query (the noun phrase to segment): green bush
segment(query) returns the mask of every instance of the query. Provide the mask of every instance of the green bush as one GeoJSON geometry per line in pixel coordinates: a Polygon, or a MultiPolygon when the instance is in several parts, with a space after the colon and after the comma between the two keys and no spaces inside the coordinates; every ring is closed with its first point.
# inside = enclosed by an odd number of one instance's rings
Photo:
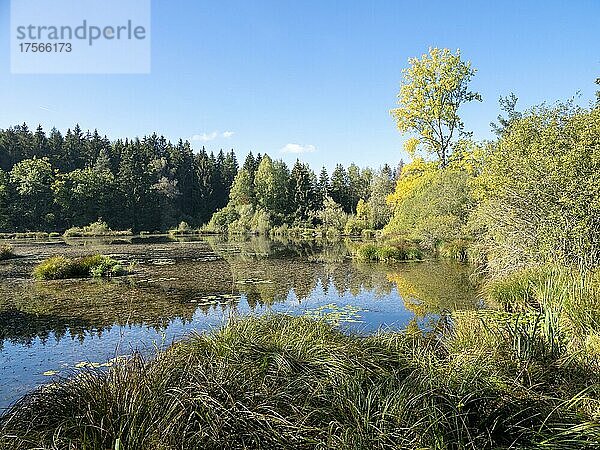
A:
{"type": "Polygon", "coordinates": [[[347,221],[344,228],[344,234],[352,236],[360,236],[363,230],[368,226],[365,220],[360,219],[354,216],[350,216],[347,221]]]}
{"type": "Polygon", "coordinates": [[[377,246],[371,243],[367,243],[358,247],[356,251],[356,255],[359,260],[366,261],[377,261],[377,246]]]}
{"type": "Polygon", "coordinates": [[[406,253],[399,248],[389,245],[382,245],[377,247],[376,254],[376,258],[380,261],[397,261],[406,260],[406,253]]]}
{"type": "MultiPolygon", "coordinates": [[[[399,188],[405,183],[405,192],[398,192],[394,194],[402,200],[395,200],[394,215],[384,229],[385,234],[402,238],[408,240],[420,240],[422,246],[430,251],[434,251],[440,242],[450,241],[461,238],[464,233],[463,228],[466,224],[470,211],[475,203],[471,186],[473,177],[469,172],[453,165],[443,170],[429,168],[411,181],[412,174],[405,169],[398,184],[399,188]]],[[[410,164],[416,165],[418,160],[410,164]]]]}
{"type": "Polygon", "coordinates": [[[201,230],[197,229],[193,229],[187,222],[183,221],[181,221],[177,228],[169,230],[168,233],[175,236],[182,235],[180,236],[189,235],[201,234],[201,230]]]}
{"type": "Polygon", "coordinates": [[[229,225],[236,221],[240,216],[240,215],[233,206],[228,205],[214,213],[209,222],[205,227],[206,231],[210,232],[221,233],[227,233],[229,225]]]}
{"type": "Polygon", "coordinates": [[[377,230],[369,229],[363,229],[361,232],[361,234],[362,238],[367,239],[371,239],[376,237],[377,235],[377,230]]]}
{"type": "Polygon", "coordinates": [[[497,142],[489,146],[483,172],[477,183],[481,201],[470,219],[470,225],[481,249],[486,254],[487,270],[494,275],[500,275],[519,267],[549,263],[588,269],[600,266],[600,201],[600,108],[585,109],[569,103],[551,106],[543,105],[526,112],[521,119],[513,121],[497,142]]]}
{"type": "Polygon", "coordinates": [[[67,258],[63,256],[57,256],[49,258],[36,266],[33,271],[34,278],[41,280],[48,280],[72,278],[103,277],[109,277],[123,275],[129,273],[119,262],[107,256],[101,255],[92,255],[74,259],[67,258]]]}

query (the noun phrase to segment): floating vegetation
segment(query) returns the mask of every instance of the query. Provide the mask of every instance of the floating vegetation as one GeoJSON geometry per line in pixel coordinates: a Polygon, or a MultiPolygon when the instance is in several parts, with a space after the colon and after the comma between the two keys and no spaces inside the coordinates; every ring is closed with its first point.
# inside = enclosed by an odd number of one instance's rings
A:
{"type": "Polygon", "coordinates": [[[15,233],[0,233],[0,239],[46,239],[49,237],[49,233],[45,232],[17,232],[15,233]]]}
{"type": "Polygon", "coordinates": [[[234,302],[238,302],[240,298],[240,294],[216,294],[214,295],[208,295],[197,298],[190,300],[191,303],[196,303],[199,307],[206,306],[212,306],[234,302]]]}
{"type": "Polygon", "coordinates": [[[112,366],[114,362],[112,361],[108,361],[103,363],[84,361],[82,361],[74,365],[75,369],[90,368],[110,367],[112,366]]]}
{"type": "Polygon", "coordinates": [[[172,265],[176,263],[176,260],[171,258],[158,258],[150,260],[150,263],[154,265],[172,265]]]}
{"type": "Polygon", "coordinates": [[[274,282],[271,280],[255,278],[250,278],[248,279],[247,279],[236,281],[237,284],[271,284],[274,282]]]}
{"type": "Polygon", "coordinates": [[[316,308],[305,311],[304,316],[314,319],[322,320],[335,326],[338,326],[342,323],[358,323],[362,322],[360,313],[364,312],[368,312],[368,310],[352,305],[347,305],[341,306],[334,303],[328,303],[330,304],[323,305],[316,308]]]}

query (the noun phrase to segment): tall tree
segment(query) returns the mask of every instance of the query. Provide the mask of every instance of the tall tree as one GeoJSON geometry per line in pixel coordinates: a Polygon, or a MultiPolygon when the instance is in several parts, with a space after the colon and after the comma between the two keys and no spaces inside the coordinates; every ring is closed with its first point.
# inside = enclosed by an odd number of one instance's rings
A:
{"type": "Polygon", "coordinates": [[[253,205],[255,202],[251,179],[249,172],[245,169],[241,169],[238,173],[234,181],[233,185],[229,194],[230,202],[233,206],[253,205]]]}
{"type": "Polygon", "coordinates": [[[314,203],[314,195],[313,186],[310,173],[310,169],[304,164],[297,159],[291,172],[290,187],[290,200],[294,217],[300,221],[305,221],[308,217],[310,209],[311,210],[314,203]]]}
{"type": "Polygon", "coordinates": [[[341,206],[346,213],[350,213],[352,210],[349,189],[349,180],[347,171],[341,164],[337,164],[332,174],[330,184],[330,195],[333,201],[341,206]]]}
{"type": "Polygon", "coordinates": [[[0,231],[8,231],[12,221],[10,212],[9,207],[9,178],[7,173],[0,168],[0,231]]]}
{"type": "Polygon", "coordinates": [[[48,141],[46,137],[45,132],[40,124],[37,128],[33,138],[33,142],[32,151],[34,157],[41,158],[50,156],[49,154],[48,141]]]}
{"type": "Polygon", "coordinates": [[[513,92],[511,94],[505,97],[500,96],[499,101],[500,108],[506,115],[506,117],[501,114],[497,116],[498,123],[490,123],[493,132],[499,137],[500,137],[508,131],[511,125],[522,117],[522,113],[516,110],[516,106],[518,98],[513,92]]]}
{"type": "Polygon", "coordinates": [[[288,184],[289,172],[285,163],[274,161],[266,154],[262,159],[256,172],[254,179],[254,189],[257,205],[270,213],[279,214],[283,215],[286,211],[286,197],[288,184]]]}
{"type": "Polygon", "coordinates": [[[469,91],[468,86],[475,73],[470,62],[462,61],[459,49],[454,53],[447,49],[430,48],[428,54],[423,54],[421,58],[409,58],[409,68],[404,69],[398,100],[399,107],[391,111],[400,133],[412,133],[418,135],[408,140],[405,146],[409,154],[414,154],[419,146],[429,153],[435,154],[441,167],[446,167],[453,140],[464,132],[464,124],[458,113],[460,105],[475,100],[482,101],[479,93],[469,91]]]}
{"type": "Polygon", "coordinates": [[[370,218],[369,219],[370,225],[375,229],[381,229],[388,223],[392,216],[392,210],[387,201],[387,197],[394,191],[395,183],[393,170],[386,164],[375,174],[371,187],[371,195],[368,202],[370,218]]]}
{"type": "Polygon", "coordinates": [[[13,216],[20,226],[29,230],[35,230],[54,226],[52,186],[54,182],[54,170],[47,159],[27,159],[15,164],[10,173],[10,182],[14,188],[16,197],[13,203],[13,216]]]}

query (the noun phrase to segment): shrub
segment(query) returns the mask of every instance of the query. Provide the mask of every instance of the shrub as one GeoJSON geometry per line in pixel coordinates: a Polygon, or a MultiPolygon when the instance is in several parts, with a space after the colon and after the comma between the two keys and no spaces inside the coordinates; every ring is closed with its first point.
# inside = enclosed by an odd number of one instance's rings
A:
{"type": "Polygon", "coordinates": [[[201,230],[193,229],[187,222],[183,221],[181,222],[180,222],[177,228],[169,230],[168,233],[172,235],[187,235],[200,234],[201,230]]]}
{"type": "Polygon", "coordinates": [[[385,233],[389,235],[395,235],[407,240],[420,240],[423,247],[433,251],[440,242],[449,241],[462,237],[469,213],[475,202],[471,186],[472,175],[456,163],[443,170],[436,168],[434,164],[417,158],[412,162],[404,166],[394,194],[390,195],[390,200],[394,205],[394,215],[384,229],[385,233]]]}
{"type": "Polygon", "coordinates": [[[497,142],[490,146],[482,174],[477,183],[481,201],[471,218],[470,223],[486,256],[488,271],[494,275],[506,274],[515,268],[544,263],[555,263],[587,269],[600,266],[600,242],[598,238],[600,226],[600,184],[597,177],[600,172],[600,108],[584,109],[569,103],[534,108],[512,123],[497,142]]]}
{"type": "Polygon", "coordinates": [[[119,262],[107,256],[99,255],[92,255],[74,259],[70,259],[63,256],[57,256],[49,258],[36,266],[33,271],[34,278],[41,280],[49,280],[71,278],[102,277],[109,277],[123,275],[129,273],[119,262]]]}
{"type": "Polygon", "coordinates": [[[389,245],[382,245],[377,248],[376,252],[376,256],[377,260],[382,261],[395,261],[406,260],[406,253],[400,249],[396,247],[389,245]]]}
{"type": "Polygon", "coordinates": [[[365,239],[371,239],[377,236],[377,230],[369,229],[363,229],[361,232],[361,236],[365,239]]]}
{"type": "Polygon", "coordinates": [[[375,244],[367,243],[359,246],[356,252],[356,255],[359,260],[366,261],[377,261],[377,247],[375,244]]]}
{"type": "Polygon", "coordinates": [[[341,206],[330,197],[326,196],[323,202],[323,208],[316,213],[318,219],[327,230],[328,235],[330,231],[334,233],[340,234],[345,228],[348,216],[343,210],[341,206]]]}
{"type": "Polygon", "coordinates": [[[270,214],[266,211],[262,209],[257,209],[254,214],[251,220],[251,230],[256,233],[265,235],[268,234],[271,228],[271,219],[270,214]]]}
{"type": "Polygon", "coordinates": [[[350,216],[347,221],[344,228],[344,232],[346,235],[357,236],[361,235],[362,231],[368,227],[366,221],[353,216],[350,216]]]}
{"type": "Polygon", "coordinates": [[[214,213],[209,222],[204,229],[209,232],[222,233],[227,233],[229,225],[236,221],[240,216],[234,207],[228,205],[214,213]]]}

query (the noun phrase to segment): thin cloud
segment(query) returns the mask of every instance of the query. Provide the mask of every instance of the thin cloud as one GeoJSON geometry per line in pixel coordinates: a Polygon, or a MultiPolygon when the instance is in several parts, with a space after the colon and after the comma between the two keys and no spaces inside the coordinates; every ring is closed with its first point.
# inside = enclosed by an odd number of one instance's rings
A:
{"type": "Polygon", "coordinates": [[[213,140],[217,138],[218,134],[218,131],[214,131],[210,133],[194,134],[191,139],[192,141],[203,142],[208,142],[213,140]]]}
{"type": "Polygon", "coordinates": [[[316,147],[311,144],[306,144],[306,145],[294,143],[289,143],[280,149],[281,154],[282,153],[300,154],[305,153],[311,153],[316,151],[316,147]]]}
{"type": "Polygon", "coordinates": [[[222,138],[229,139],[236,133],[232,131],[226,131],[222,132],[215,131],[208,133],[196,134],[191,137],[191,141],[200,142],[207,142],[212,141],[218,138],[222,138]]]}

